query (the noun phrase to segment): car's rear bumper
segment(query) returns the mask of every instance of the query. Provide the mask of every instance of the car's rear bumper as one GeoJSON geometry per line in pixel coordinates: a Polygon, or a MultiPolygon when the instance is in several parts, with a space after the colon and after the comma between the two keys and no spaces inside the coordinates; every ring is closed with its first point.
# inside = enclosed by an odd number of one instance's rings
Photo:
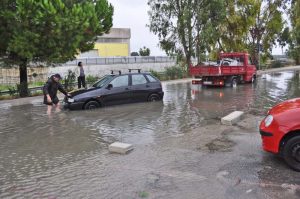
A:
{"type": "Polygon", "coordinates": [[[163,99],[164,95],[164,92],[162,91],[158,93],[161,99],[163,99]]]}

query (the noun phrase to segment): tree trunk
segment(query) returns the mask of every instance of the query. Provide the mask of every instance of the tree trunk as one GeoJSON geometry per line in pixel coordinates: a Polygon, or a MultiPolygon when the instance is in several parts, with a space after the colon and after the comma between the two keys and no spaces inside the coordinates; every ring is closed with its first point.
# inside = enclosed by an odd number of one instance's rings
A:
{"type": "Polygon", "coordinates": [[[297,57],[295,59],[295,63],[296,65],[300,65],[300,56],[298,54],[297,57]]]}
{"type": "Polygon", "coordinates": [[[25,60],[24,59],[20,65],[19,65],[20,81],[20,86],[19,84],[18,89],[20,97],[27,97],[29,94],[28,89],[28,85],[27,68],[27,61],[25,60]]]}
{"type": "Polygon", "coordinates": [[[187,54],[189,55],[186,55],[187,66],[187,70],[189,76],[190,74],[190,67],[192,63],[191,60],[191,55],[187,54]]]}

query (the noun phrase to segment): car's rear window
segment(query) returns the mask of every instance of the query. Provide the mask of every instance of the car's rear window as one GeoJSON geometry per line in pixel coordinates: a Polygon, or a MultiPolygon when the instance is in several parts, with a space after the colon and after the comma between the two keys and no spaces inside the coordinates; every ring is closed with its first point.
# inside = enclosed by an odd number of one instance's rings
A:
{"type": "Polygon", "coordinates": [[[135,75],[132,75],[132,85],[135,85],[146,84],[147,82],[146,78],[143,76],[145,75],[139,74],[135,75]]]}
{"type": "Polygon", "coordinates": [[[157,82],[158,80],[151,75],[148,74],[146,75],[149,81],[152,82],[157,82]]]}

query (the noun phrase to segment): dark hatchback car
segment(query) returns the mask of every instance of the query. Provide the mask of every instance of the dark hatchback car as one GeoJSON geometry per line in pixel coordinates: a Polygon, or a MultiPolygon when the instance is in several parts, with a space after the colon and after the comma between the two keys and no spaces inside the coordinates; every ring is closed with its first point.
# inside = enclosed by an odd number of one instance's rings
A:
{"type": "Polygon", "coordinates": [[[162,89],[161,82],[155,77],[148,73],[141,73],[139,69],[139,73],[133,73],[121,74],[121,71],[117,74],[113,74],[107,75],[103,77],[90,88],[88,89],[77,90],[70,93],[72,97],[64,98],[64,107],[74,110],[75,109],[92,109],[104,106],[136,102],[147,101],[158,101],[163,99],[164,93],[162,89]]]}

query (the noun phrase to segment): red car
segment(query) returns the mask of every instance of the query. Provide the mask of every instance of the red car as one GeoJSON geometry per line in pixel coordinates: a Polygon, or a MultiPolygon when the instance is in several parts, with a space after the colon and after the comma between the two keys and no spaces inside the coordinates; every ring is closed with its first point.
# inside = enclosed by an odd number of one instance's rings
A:
{"type": "Polygon", "coordinates": [[[281,155],[289,166],[296,171],[300,171],[300,98],[296,98],[282,102],[272,108],[268,112],[268,116],[261,122],[260,127],[260,132],[262,139],[262,144],[264,150],[269,152],[281,155]]]}

